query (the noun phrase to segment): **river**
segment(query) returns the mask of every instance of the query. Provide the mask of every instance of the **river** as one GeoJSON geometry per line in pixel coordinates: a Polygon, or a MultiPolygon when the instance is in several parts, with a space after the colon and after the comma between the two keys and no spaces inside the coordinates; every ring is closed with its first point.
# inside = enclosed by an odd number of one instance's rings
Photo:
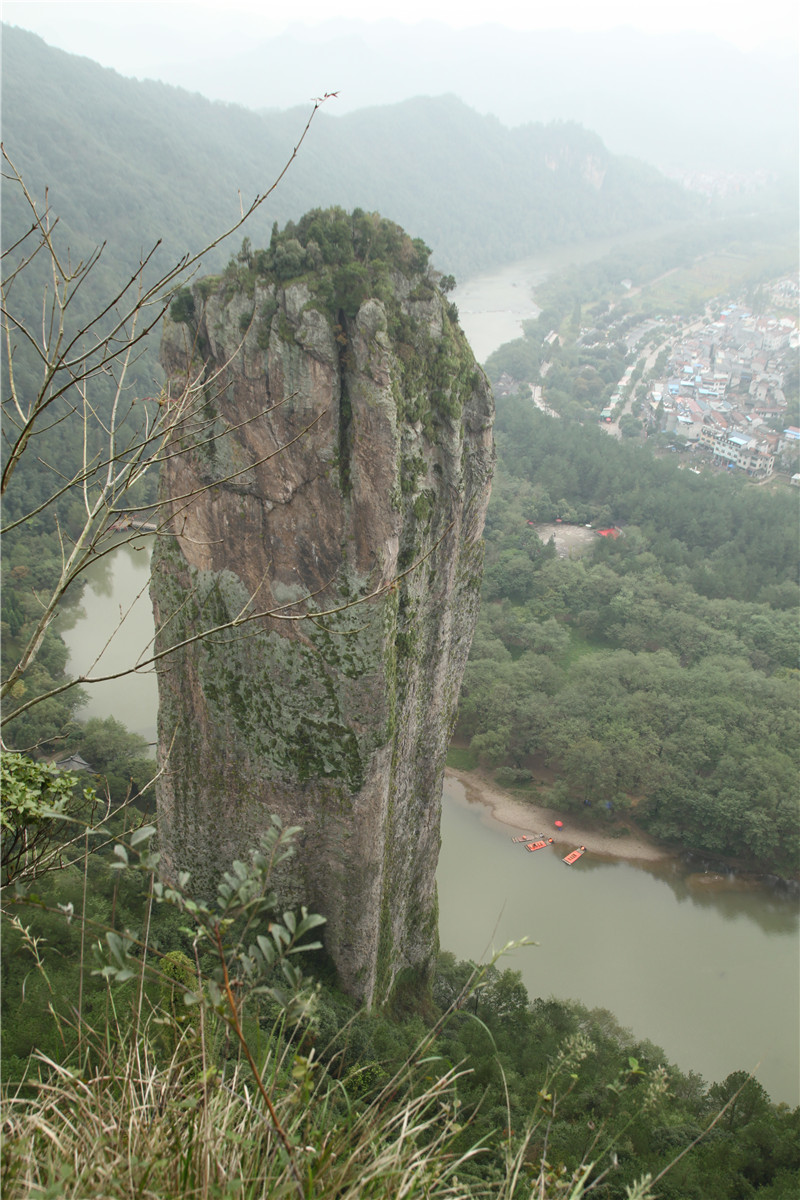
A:
{"type": "MultiPolygon", "coordinates": [[[[624,1027],[662,1047],[670,1060],[712,1082],[739,1068],[753,1069],[773,1099],[800,1103],[800,912],[797,902],[763,889],[739,889],[732,882],[721,890],[702,890],[679,863],[641,865],[586,855],[569,869],[552,849],[530,855],[511,843],[509,829],[496,822],[484,806],[467,802],[460,784],[449,780],[444,793],[441,852],[438,873],[441,945],[458,956],[480,960],[492,949],[527,935],[539,944],[511,954],[507,964],[521,971],[530,996],[560,996],[611,1010],[624,1027]]],[[[84,673],[104,646],[98,670],[109,673],[147,653],[154,632],[148,595],[149,541],[143,537],[92,567],[81,601],[60,617],[60,631],[70,651],[70,670],[84,673]]],[[[546,259],[530,259],[465,283],[454,293],[466,330],[480,361],[505,340],[519,334],[524,316],[535,314],[529,283],[561,264],[606,254],[613,244],[606,242],[560,251],[546,259]]],[[[152,671],[92,688],[85,716],[113,715],[152,742],[155,738],[156,688],[152,671]]]]}
{"type": "MultiPolygon", "coordinates": [[[[695,887],[680,864],[637,865],[587,855],[569,869],[553,849],[530,855],[510,840],[512,830],[494,820],[485,806],[467,802],[461,784],[449,779],[444,794],[441,852],[438,873],[441,945],[461,957],[481,960],[494,948],[527,935],[539,944],[511,954],[506,964],[520,970],[530,995],[558,996],[611,1010],[623,1026],[663,1047],[669,1059],[685,1070],[694,1069],[711,1082],[738,1068],[754,1069],[773,1099],[799,1103],[800,919],[797,902],[761,889],[705,891],[695,887]]],[[[140,540],[91,567],[82,600],[62,618],[61,631],[70,651],[70,670],[88,670],[99,649],[109,644],[98,667],[110,672],[147,651],[154,630],[147,588],[149,569],[149,539],[140,540]],[[120,614],[132,606],[119,633],[120,614]]],[[[152,671],[91,688],[85,716],[113,716],[151,741],[155,739],[156,689],[152,671]]]]}
{"type": "MultiPolygon", "coordinates": [[[[152,610],[149,594],[149,571],[151,538],[145,537],[131,541],[121,534],[119,547],[111,554],[94,563],[84,576],[86,584],[80,600],[64,606],[58,617],[57,629],[69,650],[68,672],[96,677],[126,669],[150,653],[154,631],[152,610]]],[[[81,719],[113,715],[130,730],[156,743],[157,686],[154,669],[147,668],[120,680],[112,680],[85,688],[89,700],[80,713],[81,719]]]]}
{"type": "Polygon", "coordinates": [[[613,238],[595,239],[560,247],[506,265],[470,278],[455,288],[451,297],[458,307],[460,321],[478,361],[483,364],[491,353],[505,343],[522,335],[524,321],[538,316],[541,311],[532,298],[532,289],[555,271],[577,264],[593,261],[628,246],[672,232],[681,227],[675,224],[667,224],[648,231],[624,235],[613,238]]]}

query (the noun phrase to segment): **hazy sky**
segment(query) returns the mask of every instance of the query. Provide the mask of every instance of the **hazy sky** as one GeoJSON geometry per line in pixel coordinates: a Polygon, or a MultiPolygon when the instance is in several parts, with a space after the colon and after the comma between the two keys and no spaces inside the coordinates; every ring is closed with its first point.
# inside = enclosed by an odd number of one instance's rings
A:
{"type": "Polygon", "coordinates": [[[3,20],[40,34],[50,44],[73,53],[80,53],[129,76],[157,75],[161,64],[191,57],[212,58],[240,51],[243,41],[274,34],[294,24],[312,25],[350,17],[370,21],[386,17],[410,23],[432,19],[457,27],[492,22],[522,29],[569,29],[593,31],[628,26],[650,33],[691,31],[714,34],[744,49],[765,47],[796,55],[798,42],[798,0],[669,0],[663,4],[644,0],[566,0],[552,5],[539,0],[424,0],[403,0],[402,4],[376,0],[304,0],[300,5],[268,0],[219,0],[215,3],[187,3],[161,0],[157,3],[78,3],[67,0],[45,3],[5,0],[0,5],[3,20]]]}

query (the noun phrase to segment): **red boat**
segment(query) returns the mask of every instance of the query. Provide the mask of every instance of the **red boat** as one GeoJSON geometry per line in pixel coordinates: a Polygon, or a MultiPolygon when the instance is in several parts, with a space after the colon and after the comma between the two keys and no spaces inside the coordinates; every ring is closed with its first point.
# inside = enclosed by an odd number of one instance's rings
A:
{"type": "Polygon", "coordinates": [[[525,847],[527,851],[532,852],[544,848],[548,845],[552,844],[553,840],[552,838],[550,839],[542,839],[528,843],[525,847]]]}
{"type": "Polygon", "coordinates": [[[581,857],[585,851],[585,846],[582,846],[573,851],[565,857],[561,860],[568,865],[571,865],[581,857]]]}

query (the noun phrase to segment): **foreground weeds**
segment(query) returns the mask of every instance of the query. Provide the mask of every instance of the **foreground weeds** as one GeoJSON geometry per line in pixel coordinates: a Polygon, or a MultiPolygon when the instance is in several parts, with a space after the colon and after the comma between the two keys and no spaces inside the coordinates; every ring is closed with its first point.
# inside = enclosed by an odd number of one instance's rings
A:
{"type": "MultiPolygon", "coordinates": [[[[668,1083],[662,1068],[647,1074],[633,1057],[609,1089],[617,1096],[639,1088],[631,1113],[613,1130],[603,1122],[575,1170],[548,1163],[549,1136],[561,1117],[559,1106],[573,1092],[592,1045],[584,1038],[567,1039],[551,1061],[523,1128],[513,1132],[508,1087],[502,1116],[479,1135],[474,1104],[467,1116],[458,1092],[469,1065],[447,1062],[438,1047],[448,1021],[473,1022],[492,1041],[490,1030],[468,1008],[491,968],[475,969],[437,1021],[427,1028],[395,1069],[347,1062],[348,1023],[338,1028],[331,1044],[316,1047],[319,989],[300,973],[299,956],[320,946],[306,937],[324,921],[304,909],[282,912],[271,883],[276,865],[292,853],[294,832],[275,823],[247,864],[235,862],[210,906],[191,898],[186,876],[173,885],[157,881],[152,827],[144,826],[113,847],[112,868],[118,876],[137,871],[144,883],[141,933],[82,925],[79,978],[91,971],[105,990],[105,1004],[94,1005],[92,1025],[82,1007],[82,984],[72,1005],[50,1005],[64,1055],[31,1054],[19,1079],[3,1088],[1,1181],[3,1200],[283,1200],[361,1200],[399,1198],[434,1200],[579,1200],[587,1194],[608,1195],[603,1183],[616,1166],[615,1148],[642,1108],[659,1103],[668,1083]],[[152,914],[159,906],[177,915],[186,949],[161,952],[152,936],[152,914]],[[94,970],[82,955],[90,943],[98,954],[94,970]]],[[[45,974],[44,948],[19,917],[28,903],[42,908],[44,900],[19,890],[6,904],[6,917],[30,955],[33,970],[45,974]]],[[[650,1197],[650,1179],[646,1177],[613,1193],[634,1200],[650,1197]]],[[[56,906],[67,923],[76,915],[71,904],[56,906]]]]}
{"type": "Polygon", "coordinates": [[[454,1156],[448,1146],[457,1132],[452,1093],[453,1073],[445,1073],[421,1093],[394,1104],[385,1092],[358,1109],[349,1102],[346,1089],[326,1072],[285,1048],[279,1056],[268,1055],[261,1078],[276,1093],[275,1111],[291,1151],[265,1115],[247,1067],[235,1066],[230,1072],[205,1082],[183,1056],[183,1044],[168,1065],[159,1066],[140,1044],[108,1056],[85,1076],[45,1060],[5,1106],[2,1184],[4,1197],[106,1197],[112,1200],[223,1198],[335,1196],[340,1198],[382,1196],[464,1196],[456,1175],[468,1155],[454,1156]]]}

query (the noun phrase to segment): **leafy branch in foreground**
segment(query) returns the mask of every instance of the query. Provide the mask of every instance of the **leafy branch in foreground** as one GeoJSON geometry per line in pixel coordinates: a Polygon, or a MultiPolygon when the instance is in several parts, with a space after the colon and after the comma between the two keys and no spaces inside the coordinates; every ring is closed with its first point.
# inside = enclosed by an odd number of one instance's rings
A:
{"type": "MultiPolygon", "coordinates": [[[[294,829],[283,830],[275,818],[259,849],[252,852],[249,865],[237,861],[222,878],[213,905],[192,899],[184,892],[189,878],[183,875],[176,887],[154,880],[159,855],[150,849],[154,826],[143,826],[133,832],[126,843],[116,842],[111,869],[122,872],[132,868],[150,878],[144,937],[108,928],[104,936],[107,963],[93,972],[117,987],[135,981],[137,988],[127,1032],[137,1056],[152,1057],[155,1049],[140,1032],[147,977],[153,977],[172,997],[177,988],[184,1006],[197,1008],[197,1027],[188,1025],[171,1009],[177,1044],[189,1074],[197,1071],[195,1060],[199,1053],[203,1092],[218,1073],[209,1056],[208,1026],[222,1027],[236,1042],[285,1152],[300,1195],[304,1195],[294,1152],[245,1034],[245,1008],[268,1000],[279,1013],[281,1025],[300,1026],[309,1016],[314,999],[293,959],[297,954],[319,948],[320,943],[302,940],[325,920],[301,907],[299,914],[287,909],[277,920],[278,900],[269,882],[275,869],[292,853],[294,829]],[[196,970],[185,955],[167,955],[165,972],[148,941],[151,903],[173,906],[187,922],[185,932],[191,938],[196,970]],[[189,972],[174,969],[182,958],[189,972]],[[201,971],[201,957],[210,965],[201,971]]],[[[76,1015],[78,1070],[91,1073],[106,1056],[104,1037],[84,1027],[80,1006],[76,1015]]],[[[71,1075],[64,1063],[55,1070],[65,1080],[71,1075]]],[[[24,894],[18,890],[15,903],[25,904],[24,894]]],[[[39,962],[38,945],[28,936],[28,946],[35,945],[39,962]]],[[[172,1071],[178,1067],[173,1054],[172,1071]]]]}
{"type": "Polygon", "coordinates": [[[2,795],[0,799],[0,825],[2,829],[0,857],[2,887],[21,879],[40,875],[62,863],[66,848],[65,839],[58,835],[66,819],[91,811],[99,802],[94,788],[80,789],[76,776],[45,763],[37,763],[20,754],[5,752],[0,756],[0,780],[2,784],[2,795]]]}

